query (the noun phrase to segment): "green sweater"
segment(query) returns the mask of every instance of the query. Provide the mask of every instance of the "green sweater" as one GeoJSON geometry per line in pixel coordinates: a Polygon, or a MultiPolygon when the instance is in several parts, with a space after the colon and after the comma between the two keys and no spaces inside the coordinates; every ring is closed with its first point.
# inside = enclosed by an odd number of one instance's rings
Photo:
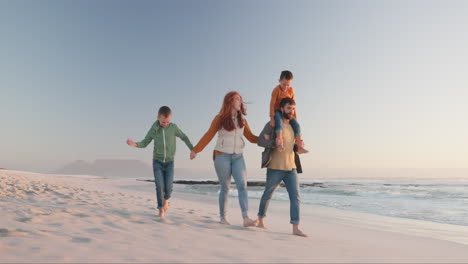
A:
{"type": "Polygon", "coordinates": [[[194,149],[188,137],[180,130],[176,124],[171,123],[165,128],[161,127],[158,120],[156,121],[149,130],[145,138],[141,141],[136,143],[138,148],[144,148],[154,139],[154,145],[153,158],[162,162],[169,162],[174,161],[174,158],[176,150],[176,137],[178,137],[186,143],[190,150],[194,149]]]}

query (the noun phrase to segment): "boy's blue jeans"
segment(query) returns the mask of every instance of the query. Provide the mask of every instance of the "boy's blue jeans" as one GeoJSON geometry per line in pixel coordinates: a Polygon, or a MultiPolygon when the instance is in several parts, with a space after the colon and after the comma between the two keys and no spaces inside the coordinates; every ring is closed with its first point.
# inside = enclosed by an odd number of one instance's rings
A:
{"type": "Polygon", "coordinates": [[[270,201],[274,192],[278,187],[282,180],[285,184],[289,196],[290,204],[290,224],[299,224],[300,216],[299,218],[300,208],[299,204],[300,202],[300,198],[298,178],[297,176],[296,169],[289,171],[278,170],[267,168],[267,176],[264,193],[261,198],[258,215],[258,217],[262,218],[266,216],[266,212],[270,201]]]}
{"type": "Polygon", "coordinates": [[[244,159],[242,154],[230,154],[225,153],[221,154],[216,154],[214,162],[215,169],[220,183],[219,203],[220,215],[221,219],[225,219],[227,211],[228,196],[231,183],[231,176],[233,177],[236,184],[238,194],[238,198],[241,209],[242,215],[244,218],[248,216],[248,202],[246,174],[246,167],[244,159]]]}
{"type": "MultiPolygon", "coordinates": [[[[282,115],[281,111],[277,110],[275,112],[275,130],[276,134],[281,133],[282,131],[282,115]]],[[[292,118],[290,121],[290,125],[291,125],[294,131],[295,136],[301,136],[301,129],[299,124],[295,118],[292,118]]]]}
{"type": "Polygon", "coordinates": [[[163,199],[168,200],[171,196],[173,188],[174,168],[174,161],[168,162],[162,162],[158,160],[153,160],[153,169],[155,181],[156,188],[157,208],[160,209],[163,207],[163,199]]]}

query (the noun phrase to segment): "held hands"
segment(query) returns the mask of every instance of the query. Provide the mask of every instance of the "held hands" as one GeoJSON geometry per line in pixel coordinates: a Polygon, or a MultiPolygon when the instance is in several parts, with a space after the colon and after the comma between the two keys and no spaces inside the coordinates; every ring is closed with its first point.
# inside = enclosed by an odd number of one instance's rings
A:
{"type": "Polygon", "coordinates": [[[192,150],[190,154],[190,158],[192,161],[195,157],[196,159],[197,153],[192,150]]]}
{"type": "Polygon", "coordinates": [[[126,140],[128,141],[126,141],[129,146],[137,147],[137,145],[133,140],[129,139],[126,140]]]}
{"type": "Polygon", "coordinates": [[[275,127],[275,122],[274,117],[271,117],[270,120],[270,127],[273,127],[271,128],[275,127]]]}

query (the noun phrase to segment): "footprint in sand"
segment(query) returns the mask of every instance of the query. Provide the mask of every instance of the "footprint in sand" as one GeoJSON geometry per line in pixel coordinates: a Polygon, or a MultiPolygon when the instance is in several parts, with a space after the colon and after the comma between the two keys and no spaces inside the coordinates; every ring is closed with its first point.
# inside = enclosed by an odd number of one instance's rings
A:
{"type": "Polygon", "coordinates": [[[71,241],[71,242],[78,243],[90,243],[92,240],[90,238],[80,237],[73,237],[71,241]]]}
{"type": "Polygon", "coordinates": [[[131,217],[131,213],[125,211],[119,210],[113,210],[110,212],[114,215],[117,215],[126,219],[129,219],[131,217]]]}
{"type": "Polygon", "coordinates": [[[130,220],[129,222],[135,223],[138,224],[146,224],[146,222],[142,220],[130,220]]]}
{"type": "Polygon", "coordinates": [[[170,218],[178,221],[181,220],[179,221],[184,220],[186,219],[184,217],[174,216],[171,215],[170,217],[172,217],[170,218]]]}
{"type": "Polygon", "coordinates": [[[121,227],[117,225],[112,222],[108,221],[104,221],[101,223],[110,227],[123,230],[128,230],[125,228],[121,227]]]}
{"type": "Polygon", "coordinates": [[[214,220],[210,218],[211,219],[203,219],[198,221],[202,223],[204,223],[202,224],[200,225],[203,227],[205,226],[203,224],[218,224],[220,222],[216,220],[214,220]]]}
{"type": "Polygon", "coordinates": [[[32,232],[30,232],[25,230],[19,229],[13,230],[9,230],[5,228],[0,228],[0,237],[22,237],[26,236],[32,232]]]}
{"type": "Polygon", "coordinates": [[[170,220],[166,218],[159,218],[159,217],[155,219],[155,221],[161,223],[166,224],[170,224],[174,223],[170,220]]]}
{"type": "Polygon", "coordinates": [[[30,212],[36,215],[49,215],[53,213],[52,210],[41,210],[34,208],[30,208],[30,212]]]}
{"type": "Polygon", "coordinates": [[[19,217],[21,218],[17,218],[16,221],[24,223],[30,222],[32,219],[31,217],[19,217]]]}
{"type": "Polygon", "coordinates": [[[77,213],[75,214],[71,214],[74,216],[82,218],[91,217],[89,215],[82,213],[77,213]]]}
{"type": "Polygon", "coordinates": [[[48,225],[48,226],[53,227],[59,227],[63,226],[63,223],[51,223],[49,224],[48,225]]]}
{"type": "Polygon", "coordinates": [[[285,241],[286,239],[279,238],[275,238],[272,240],[281,241],[285,241]]]}
{"type": "Polygon", "coordinates": [[[84,230],[86,231],[86,232],[94,234],[104,234],[105,232],[105,231],[99,228],[89,228],[84,230]]]}
{"type": "Polygon", "coordinates": [[[79,210],[73,209],[63,209],[62,212],[70,214],[70,215],[82,218],[89,217],[89,215],[79,210]]]}
{"type": "Polygon", "coordinates": [[[5,228],[0,228],[0,237],[4,237],[8,236],[9,230],[5,228]]]}

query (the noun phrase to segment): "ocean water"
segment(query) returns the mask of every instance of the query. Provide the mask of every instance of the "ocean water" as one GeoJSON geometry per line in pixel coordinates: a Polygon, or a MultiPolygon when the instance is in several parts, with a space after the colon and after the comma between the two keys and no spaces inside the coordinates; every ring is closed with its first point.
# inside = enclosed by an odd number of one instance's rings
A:
{"type": "MultiPolygon", "coordinates": [[[[387,216],[422,220],[440,223],[468,226],[468,179],[443,181],[439,180],[346,180],[303,181],[300,183],[317,184],[314,186],[304,186],[300,187],[301,203],[310,204],[387,216]]],[[[200,194],[213,195],[219,195],[219,185],[186,185],[186,191],[200,194]]],[[[260,199],[262,195],[264,187],[248,187],[249,198],[260,199]]],[[[288,200],[287,188],[279,187],[273,196],[273,200],[288,200]]],[[[231,187],[230,196],[237,197],[237,192],[234,183],[231,187]]]]}

